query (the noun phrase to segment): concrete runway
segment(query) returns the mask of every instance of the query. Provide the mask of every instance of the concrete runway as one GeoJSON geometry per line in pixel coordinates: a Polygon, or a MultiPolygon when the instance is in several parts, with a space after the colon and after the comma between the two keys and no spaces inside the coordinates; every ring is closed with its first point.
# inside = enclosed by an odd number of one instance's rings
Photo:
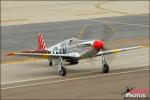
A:
{"type": "MultiPolygon", "coordinates": [[[[59,76],[55,68],[48,67],[48,62],[45,60],[41,60],[29,61],[17,63],[11,64],[13,63],[2,64],[1,69],[2,95],[1,95],[3,99],[53,99],[51,100],[58,99],[98,99],[96,100],[103,99],[101,100],[108,99],[123,99],[124,95],[123,97],[120,93],[124,92],[127,86],[131,87],[142,88],[148,88],[149,80],[149,48],[145,47],[145,48],[122,52],[117,54],[109,55],[115,57],[110,63],[110,74],[104,74],[100,72],[101,70],[100,64],[101,64],[100,58],[96,58],[93,62],[89,63],[89,60],[83,60],[77,65],[66,66],[68,73],[66,77],[59,76]]],[[[122,47],[139,45],[147,43],[149,39],[145,38],[145,37],[149,35],[148,15],[141,15],[139,16],[113,17],[114,18],[96,19],[64,22],[54,23],[37,24],[25,25],[16,26],[2,27],[2,50],[6,51],[13,50],[21,49],[36,48],[35,38],[38,32],[44,32],[46,42],[50,45],[57,42],[67,38],[70,32],[73,33],[78,30],[82,26],[86,25],[89,23],[95,25],[94,30],[96,37],[100,31],[99,25],[104,26],[97,20],[108,20],[116,23],[112,26],[118,29],[117,34],[112,37],[112,41],[121,41],[115,45],[116,42],[110,43],[111,46],[116,48],[122,47]],[[135,38],[139,36],[144,36],[143,40],[135,38]],[[116,22],[121,22],[125,24],[118,24],[116,22]],[[129,40],[131,40],[131,45],[129,40]],[[133,36],[134,40],[132,40],[133,36]]]]}
{"type": "MultiPolygon", "coordinates": [[[[2,99],[7,100],[7,99],[16,100],[21,99],[32,100],[30,99],[38,100],[36,99],[47,100],[74,100],[123,100],[124,96],[125,95],[121,95],[125,90],[127,86],[131,88],[131,87],[140,88],[148,88],[149,86],[149,70],[147,66],[142,68],[145,68],[143,69],[137,68],[125,70],[119,70],[113,71],[108,74],[101,74],[98,72],[92,73],[92,75],[90,74],[85,74],[85,76],[78,76],[71,78],[67,77],[63,78],[50,79],[39,81],[33,82],[35,81],[23,83],[18,83],[18,86],[9,87],[9,88],[2,89],[1,93],[2,95],[2,99]]],[[[147,100],[149,99],[145,99],[143,100],[147,100]]]]}

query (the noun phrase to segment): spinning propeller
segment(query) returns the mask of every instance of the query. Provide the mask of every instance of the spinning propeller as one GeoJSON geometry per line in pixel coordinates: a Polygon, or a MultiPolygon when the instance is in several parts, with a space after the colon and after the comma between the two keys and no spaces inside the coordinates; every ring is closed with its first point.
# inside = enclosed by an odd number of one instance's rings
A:
{"type": "MultiPolygon", "coordinates": [[[[93,29],[96,28],[103,28],[98,30],[102,30],[101,31],[99,34],[101,39],[98,39],[94,38],[95,40],[93,44],[93,48],[103,51],[110,50],[109,48],[105,46],[106,41],[108,41],[116,32],[116,30],[114,30],[110,23],[103,23],[105,24],[101,27],[100,25],[93,26],[95,25],[89,26],[91,25],[85,25],[87,26],[83,27],[79,34],[77,38],[82,39],[89,40],[94,34],[92,31],[92,27],[93,29]]],[[[112,56],[107,56],[107,58],[109,61],[113,61],[111,60],[115,57],[111,55],[112,56]]],[[[95,52],[92,53],[96,53],[96,49],[95,52]]],[[[90,57],[93,58],[95,57],[90,57]]]]}

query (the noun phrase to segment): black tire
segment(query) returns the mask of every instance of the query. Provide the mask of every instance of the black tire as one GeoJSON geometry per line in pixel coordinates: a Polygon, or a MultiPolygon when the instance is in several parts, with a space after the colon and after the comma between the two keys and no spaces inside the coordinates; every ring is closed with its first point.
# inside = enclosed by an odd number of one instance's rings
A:
{"type": "Polygon", "coordinates": [[[108,73],[109,71],[109,66],[106,62],[104,65],[103,63],[102,69],[103,73],[108,73]]]}
{"type": "Polygon", "coordinates": [[[66,76],[66,72],[67,74],[66,69],[65,67],[61,67],[61,70],[59,72],[61,76],[66,76]]]}
{"type": "Polygon", "coordinates": [[[52,66],[52,61],[50,61],[49,64],[49,66],[52,66]]]}

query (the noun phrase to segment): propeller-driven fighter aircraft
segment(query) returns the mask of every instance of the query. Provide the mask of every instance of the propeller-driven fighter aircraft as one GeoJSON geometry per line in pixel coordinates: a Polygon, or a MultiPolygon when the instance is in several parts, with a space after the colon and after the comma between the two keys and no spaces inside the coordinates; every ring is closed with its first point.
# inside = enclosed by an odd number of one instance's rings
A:
{"type": "Polygon", "coordinates": [[[84,59],[90,58],[93,57],[102,56],[102,72],[104,73],[108,73],[109,71],[109,66],[107,62],[105,57],[106,55],[114,53],[119,52],[125,51],[133,49],[141,48],[143,46],[138,46],[123,48],[116,49],[110,50],[106,50],[105,47],[104,41],[97,39],[90,40],[86,40],[80,39],[76,37],[68,39],[57,44],[52,46],[53,47],[47,48],[47,47],[44,41],[42,34],[39,33],[38,36],[38,48],[35,50],[31,50],[16,52],[12,52],[7,54],[7,55],[12,56],[25,56],[30,57],[41,58],[48,59],[49,63],[49,66],[52,66],[53,64],[53,60],[57,59],[59,62],[58,66],[58,71],[61,76],[65,76],[67,73],[66,69],[63,64],[64,61],[69,62],[72,64],[78,64],[79,60],[84,59]]]}

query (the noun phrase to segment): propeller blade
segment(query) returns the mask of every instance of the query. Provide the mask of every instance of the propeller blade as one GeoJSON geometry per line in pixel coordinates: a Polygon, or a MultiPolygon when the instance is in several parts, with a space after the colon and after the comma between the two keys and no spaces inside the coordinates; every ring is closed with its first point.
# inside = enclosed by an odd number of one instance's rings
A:
{"type": "Polygon", "coordinates": [[[114,30],[114,29],[111,25],[110,23],[105,23],[105,25],[103,26],[101,38],[103,42],[104,40],[104,42],[110,39],[116,32],[116,30],[114,30]]]}
{"type": "MultiPolygon", "coordinates": [[[[113,61],[116,56],[116,54],[108,54],[110,55],[105,55],[106,60],[110,63],[111,62],[113,61]]],[[[103,47],[103,51],[110,50],[110,49],[105,47],[104,49],[103,47]]]]}
{"type": "MultiPolygon", "coordinates": [[[[100,30],[100,34],[99,32],[100,36],[101,39],[100,40],[104,41],[106,44],[106,40],[107,42],[116,32],[116,31],[112,26],[110,23],[104,23],[103,27],[101,27],[97,24],[90,26],[91,25],[87,25],[83,27],[82,28],[78,36],[79,39],[87,39],[85,40],[89,39],[87,40],[91,39],[91,37],[95,35],[93,34],[92,30],[93,28],[93,31],[97,30],[97,29],[101,28],[103,30],[100,30]]],[[[109,62],[113,60],[115,57],[114,56],[116,55],[110,54],[112,55],[107,55],[107,57],[106,57],[109,62]]],[[[107,47],[105,45],[103,49],[102,48],[103,51],[107,50],[111,50],[107,47]]],[[[94,58],[94,56],[91,56],[91,58],[94,58]]],[[[94,38],[97,39],[97,38],[98,37],[94,38]]],[[[97,32],[94,32],[95,33],[97,32]]]]}
{"type": "MultiPolygon", "coordinates": [[[[102,41],[104,41],[106,43],[103,49],[102,50],[104,51],[112,49],[108,47],[107,46],[107,42],[112,36],[113,38],[113,35],[117,33],[115,29],[114,29],[110,23],[105,23],[105,24],[102,31],[102,41]]],[[[106,58],[109,62],[112,62],[114,59],[116,55],[117,54],[110,54],[112,55],[107,55],[106,58]]]]}
{"type": "Polygon", "coordinates": [[[90,28],[90,25],[85,25],[87,26],[82,27],[79,33],[78,39],[79,38],[80,39],[89,39],[90,35],[92,35],[92,32],[90,28]]]}

